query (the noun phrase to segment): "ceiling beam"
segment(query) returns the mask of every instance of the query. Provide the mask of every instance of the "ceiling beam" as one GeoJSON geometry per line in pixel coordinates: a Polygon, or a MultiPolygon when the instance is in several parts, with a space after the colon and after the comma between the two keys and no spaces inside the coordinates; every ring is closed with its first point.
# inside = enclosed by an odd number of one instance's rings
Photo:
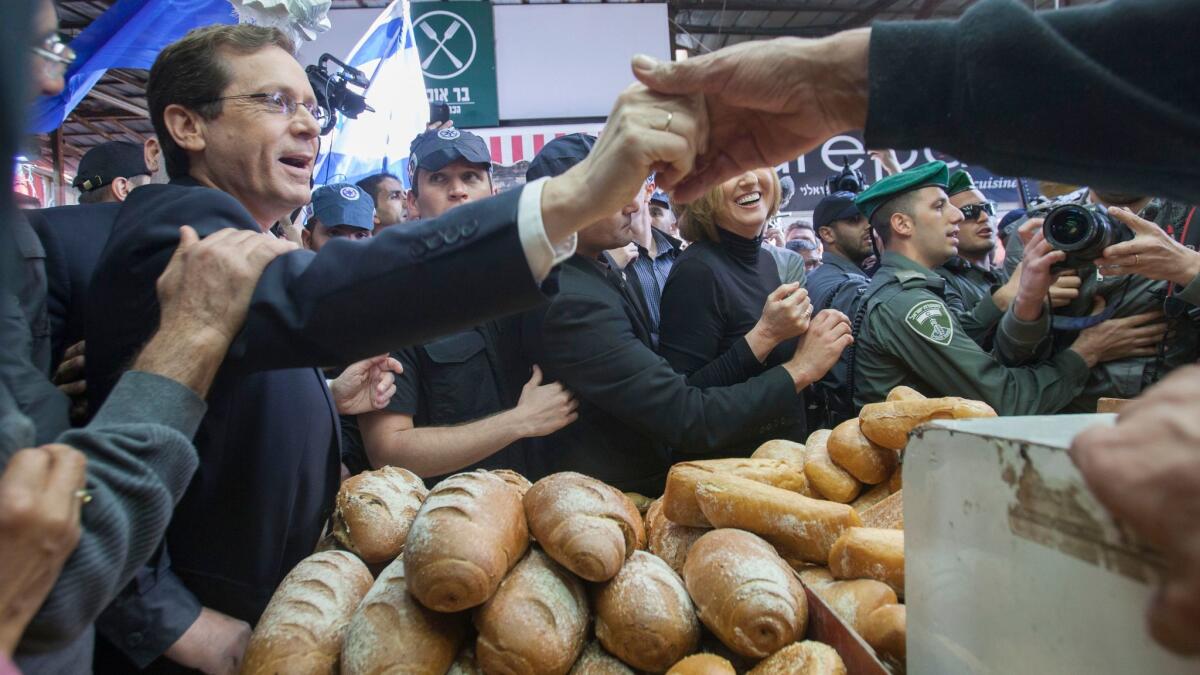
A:
{"type": "Polygon", "coordinates": [[[133,103],[101,91],[94,87],[88,94],[88,96],[111,106],[134,113],[142,117],[149,117],[148,109],[137,105],[133,103]]]}
{"type": "Polygon", "coordinates": [[[97,125],[78,115],[73,114],[68,120],[74,123],[77,123],[87,128],[95,134],[99,135],[108,141],[112,141],[117,140],[111,133],[101,128],[97,125]]]}
{"type": "Polygon", "coordinates": [[[128,126],[118,120],[109,120],[110,123],[116,126],[124,132],[129,137],[139,144],[144,143],[146,139],[145,135],[132,129],[128,126]]]}

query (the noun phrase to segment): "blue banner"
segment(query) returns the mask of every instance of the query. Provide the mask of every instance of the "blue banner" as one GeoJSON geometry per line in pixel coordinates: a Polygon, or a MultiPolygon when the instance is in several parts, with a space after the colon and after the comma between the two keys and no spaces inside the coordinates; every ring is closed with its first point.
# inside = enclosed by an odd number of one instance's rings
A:
{"type": "Polygon", "coordinates": [[[51,97],[41,96],[35,105],[31,131],[35,133],[45,133],[57,129],[109,68],[150,68],[160,51],[166,46],[182,37],[192,28],[221,23],[236,23],[236,17],[228,0],[120,0],[93,22],[69,44],[78,57],[66,72],[66,86],[61,94],[51,97]]]}

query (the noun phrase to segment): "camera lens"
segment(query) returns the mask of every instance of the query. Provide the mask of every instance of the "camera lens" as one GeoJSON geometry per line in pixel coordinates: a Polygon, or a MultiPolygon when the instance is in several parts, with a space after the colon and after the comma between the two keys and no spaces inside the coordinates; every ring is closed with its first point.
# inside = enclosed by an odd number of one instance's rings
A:
{"type": "Polygon", "coordinates": [[[1071,245],[1080,243],[1087,237],[1090,227],[1090,222],[1086,215],[1073,211],[1061,214],[1058,218],[1046,220],[1055,240],[1065,245],[1071,245]]]}
{"type": "Polygon", "coordinates": [[[1047,214],[1043,226],[1043,232],[1046,239],[1054,248],[1069,253],[1071,259],[1079,261],[1089,261],[1101,256],[1104,248],[1113,243],[1114,226],[1107,216],[1096,207],[1088,207],[1072,204],[1057,206],[1047,214]]]}

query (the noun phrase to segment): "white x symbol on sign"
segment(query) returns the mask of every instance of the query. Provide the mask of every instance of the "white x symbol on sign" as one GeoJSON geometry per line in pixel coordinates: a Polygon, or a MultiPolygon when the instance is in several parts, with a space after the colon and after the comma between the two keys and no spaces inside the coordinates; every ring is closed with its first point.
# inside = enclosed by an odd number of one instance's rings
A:
{"type": "Polygon", "coordinates": [[[447,28],[445,33],[440,39],[435,30],[426,23],[419,24],[423,32],[432,40],[436,43],[435,49],[431,52],[421,64],[422,70],[427,70],[432,61],[440,51],[444,52],[456,68],[461,69],[463,65],[462,61],[458,58],[445,46],[445,42],[449,41],[457,32],[461,26],[460,22],[454,19],[447,28]]]}

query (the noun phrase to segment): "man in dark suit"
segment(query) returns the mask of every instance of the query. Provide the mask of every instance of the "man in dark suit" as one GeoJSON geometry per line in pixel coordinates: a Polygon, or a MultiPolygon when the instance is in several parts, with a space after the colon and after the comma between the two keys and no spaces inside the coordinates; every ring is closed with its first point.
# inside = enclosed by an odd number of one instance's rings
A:
{"type": "MultiPolygon", "coordinates": [[[[522,329],[527,358],[542,364],[548,376],[560,381],[580,398],[579,419],[549,438],[539,460],[538,475],[570,470],[593,476],[620,488],[653,496],[661,492],[673,449],[719,455],[722,448],[767,431],[763,426],[791,411],[797,392],[820,377],[841,351],[821,347],[848,339],[850,325],[836,312],[814,318],[808,334],[790,361],[737,385],[704,389],[689,386],[685,376],[675,372],[652,348],[651,327],[636,294],[606,260],[603,251],[620,247],[632,240],[631,217],[639,208],[632,199],[622,209],[580,231],[576,254],[565,262],[558,277],[559,290],[545,310],[528,313],[522,329]]],[[[575,134],[551,141],[533,161],[526,176],[532,178],[559,173],[588,156],[589,143],[575,134]],[[558,158],[548,167],[543,156],[558,158]]]]}
{"type": "MultiPolygon", "coordinates": [[[[439,218],[385,231],[367,241],[331,241],[317,254],[301,250],[280,257],[266,269],[256,289],[244,327],[235,338],[209,399],[209,410],[196,437],[201,467],[177,508],[157,565],[141,574],[96,626],[124,656],[143,668],[163,655],[180,665],[208,670],[226,670],[239,661],[249,623],[257,620],[282,577],[315,546],[338,486],[338,434],[335,404],[317,366],[336,366],[526,308],[543,300],[540,284],[557,260],[572,253],[575,230],[628,201],[654,166],[676,179],[692,170],[693,136],[706,132],[704,111],[689,100],[654,97],[635,87],[622,93],[596,156],[567,174],[453,210],[439,218]]],[[[322,111],[286,37],[274,29],[242,25],[201,28],[162,51],[151,71],[147,99],[172,183],[138,188],[124,204],[93,280],[87,326],[89,396],[98,403],[158,319],[153,284],[176,241],[178,226],[187,222],[203,235],[225,226],[266,231],[281,217],[307,202],[322,111]]]]}

